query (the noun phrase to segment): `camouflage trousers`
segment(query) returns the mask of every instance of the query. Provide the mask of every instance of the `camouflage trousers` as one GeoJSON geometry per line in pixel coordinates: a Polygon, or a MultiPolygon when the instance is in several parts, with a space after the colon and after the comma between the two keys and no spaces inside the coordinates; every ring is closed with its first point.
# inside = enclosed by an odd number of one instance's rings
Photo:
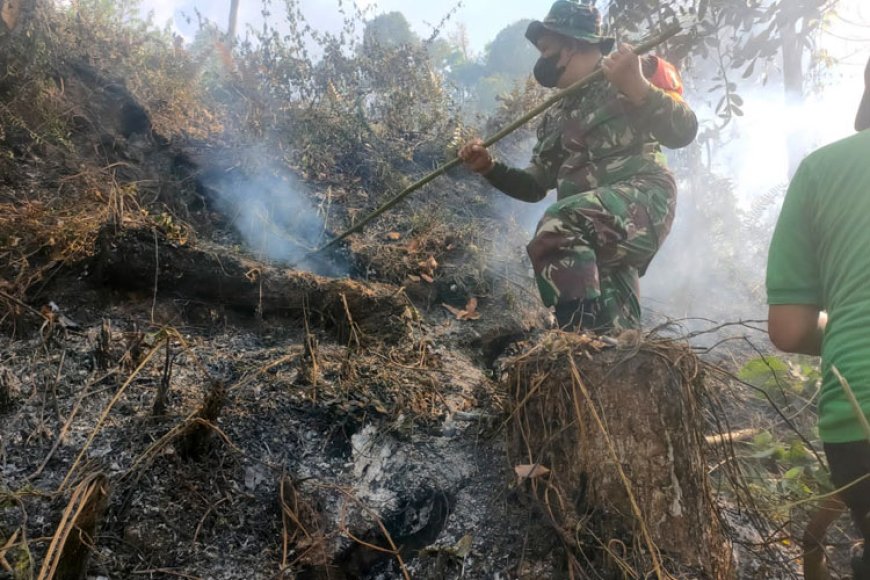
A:
{"type": "MultiPolygon", "coordinates": [[[[595,328],[603,332],[608,332],[640,327],[639,277],[659,248],[659,235],[644,202],[650,195],[672,196],[673,192],[640,190],[635,183],[625,182],[573,195],[559,201],[548,208],[538,225],[536,235],[527,247],[543,302],[548,307],[578,301],[591,301],[597,304],[595,328]]],[[[668,211],[671,215],[662,217],[665,234],[670,226],[673,211],[668,211]]]]}

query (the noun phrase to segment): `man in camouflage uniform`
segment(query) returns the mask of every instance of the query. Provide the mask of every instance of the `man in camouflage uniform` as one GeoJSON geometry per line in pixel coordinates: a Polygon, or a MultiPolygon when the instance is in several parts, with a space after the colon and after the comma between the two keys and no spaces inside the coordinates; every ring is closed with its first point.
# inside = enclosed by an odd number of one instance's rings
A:
{"type": "Polygon", "coordinates": [[[540,202],[552,188],[557,190],[559,201],[547,209],[528,250],[544,305],[553,306],[560,328],[614,332],[640,326],[639,280],[670,230],[675,211],[676,185],[660,147],[678,148],[690,144],[697,134],[697,118],[681,97],[682,89],[677,72],[665,61],[651,57],[641,60],[626,44],[610,55],[615,40],[601,36],[600,15],[594,7],[567,0],[558,0],[544,21],[531,23],[525,36],[542,52],[534,75],[543,86],[565,88],[602,66],[606,78],[592,83],[551,109],[540,124],[531,166],[522,171],[495,161],[478,139],[462,148],[460,155],[467,165],[509,196],[528,202],[540,202]]]}

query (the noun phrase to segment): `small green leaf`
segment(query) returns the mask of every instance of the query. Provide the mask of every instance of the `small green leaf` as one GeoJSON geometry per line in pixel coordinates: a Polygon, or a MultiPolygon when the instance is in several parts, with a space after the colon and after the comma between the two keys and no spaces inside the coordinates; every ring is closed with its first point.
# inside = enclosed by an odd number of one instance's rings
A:
{"type": "Polygon", "coordinates": [[[780,385],[788,382],[790,371],[788,364],[779,357],[766,357],[754,359],[747,363],[741,370],[738,375],[740,379],[756,387],[766,390],[771,390],[776,388],[780,385]]]}
{"type": "Polygon", "coordinates": [[[784,479],[789,481],[796,480],[802,476],[804,472],[804,467],[799,466],[791,469],[786,472],[783,477],[784,479]]]}
{"type": "Polygon", "coordinates": [[[776,447],[770,447],[750,455],[751,458],[756,459],[767,459],[772,457],[776,455],[778,451],[776,447]]]}
{"type": "Polygon", "coordinates": [[[755,436],[753,440],[753,445],[758,448],[765,448],[769,446],[773,443],[774,439],[772,433],[765,431],[755,436]]]}
{"type": "Polygon", "coordinates": [[[806,461],[812,457],[802,442],[795,442],[790,447],[786,456],[788,461],[793,463],[806,461]]]}

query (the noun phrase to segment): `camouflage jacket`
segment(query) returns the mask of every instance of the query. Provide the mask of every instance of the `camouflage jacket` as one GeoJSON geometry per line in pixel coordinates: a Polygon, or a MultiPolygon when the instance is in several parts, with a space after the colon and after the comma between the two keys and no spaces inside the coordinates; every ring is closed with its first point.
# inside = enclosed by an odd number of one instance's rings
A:
{"type": "MultiPolygon", "coordinates": [[[[619,182],[648,178],[655,182],[674,183],[660,147],[678,148],[686,146],[694,140],[699,126],[695,114],[681,98],[652,87],[649,96],[641,106],[633,106],[604,79],[591,84],[576,95],[562,101],[546,113],[538,129],[538,142],[534,150],[531,166],[524,170],[513,169],[499,163],[487,176],[492,184],[514,198],[530,202],[541,201],[551,189],[557,189],[559,200],[572,195],[619,182]]],[[[655,204],[666,200],[649,200],[655,204]]]]}

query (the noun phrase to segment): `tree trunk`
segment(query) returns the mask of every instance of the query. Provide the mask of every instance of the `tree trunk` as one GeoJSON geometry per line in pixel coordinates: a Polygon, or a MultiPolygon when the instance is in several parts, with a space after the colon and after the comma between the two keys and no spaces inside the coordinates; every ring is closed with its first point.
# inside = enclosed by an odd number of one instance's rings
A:
{"type": "Polygon", "coordinates": [[[734,578],[731,547],[721,529],[708,481],[699,395],[703,387],[696,357],[683,346],[668,344],[599,352],[584,337],[556,332],[544,336],[531,350],[507,362],[507,384],[512,401],[511,458],[534,501],[567,546],[575,577],[587,578],[590,567],[606,577],[623,577],[619,572],[626,564],[640,573],[640,577],[699,577],[719,580],[734,578]]]}
{"type": "Polygon", "coordinates": [[[158,231],[144,228],[116,230],[108,225],[99,234],[96,251],[96,282],[112,287],[157,294],[162,297],[194,299],[263,318],[302,317],[307,313],[321,321],[325,327],[335,330],[341,342],[353,338],[359,340],[369,336],[376,340],[405,339],[413,309],[409,301],[398,288],[380,284],[365,284],[347,279],[331,279],[293,270],[274,267],[246,258],[173,243],[158,231]]]}
{"type": "MultiPolygon", "coordinates": [[[[782,32],[783,76],[786,106],[789,107],[801,104],[804,99],[803,87],[804,83],[803,61],[804,47],[801,36],[797,30],[797,22],[789,21],[784,27],[782,32]]],[[[788,174],[789,180],[793,177],[806,153],[805,136],[799,125],[795,123],[789,131],[787,138],[788,158],[789,163],[788,174]]]]}
{"type": "Polygon", "coordinates": [[[239,0],[231,0],[231,4],[230,11],[228,29],[227,35],[230,43],[232,44],[235,40],[237,33],[237,29],[239,5],[239,0]]]}

